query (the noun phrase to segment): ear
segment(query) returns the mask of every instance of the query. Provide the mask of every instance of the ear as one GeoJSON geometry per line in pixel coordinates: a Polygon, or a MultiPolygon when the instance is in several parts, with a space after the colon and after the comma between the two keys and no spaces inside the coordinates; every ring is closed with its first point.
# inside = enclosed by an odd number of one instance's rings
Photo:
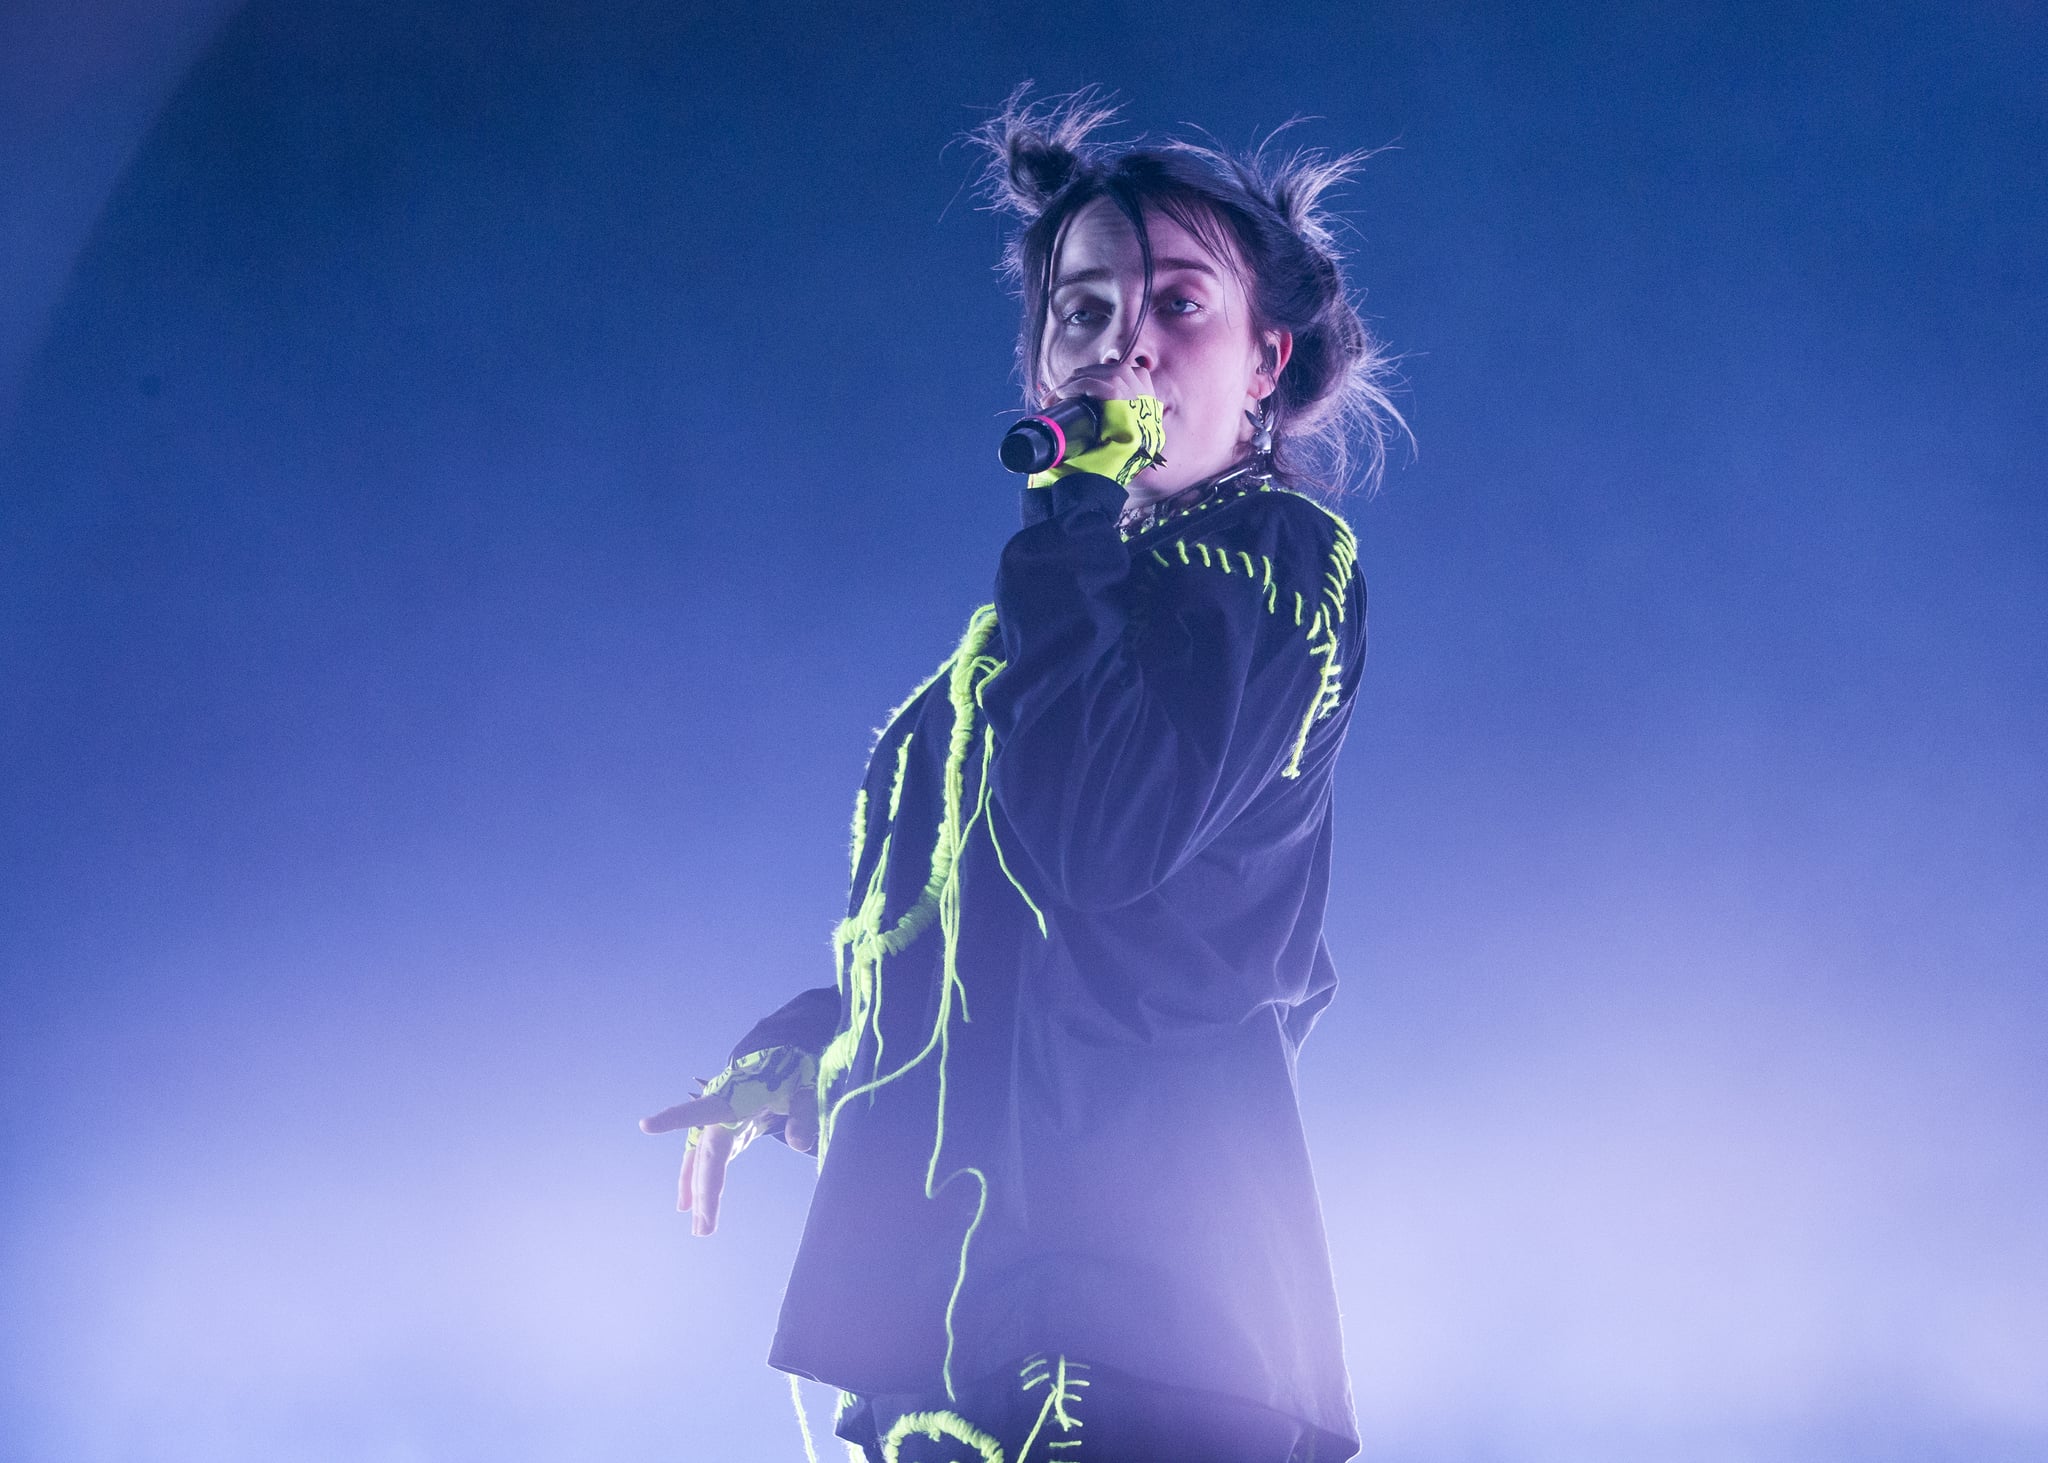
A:
{"type": "Polygon", "coordinates": [[[1264,391],[1258,393],[1261,399],[1277,387],[1278,378],[1293,354],[1293,338],[1290,331],[1266,331],[1260,347],[1261,360],[1257,375],[1269,383],[1264,391]]]}

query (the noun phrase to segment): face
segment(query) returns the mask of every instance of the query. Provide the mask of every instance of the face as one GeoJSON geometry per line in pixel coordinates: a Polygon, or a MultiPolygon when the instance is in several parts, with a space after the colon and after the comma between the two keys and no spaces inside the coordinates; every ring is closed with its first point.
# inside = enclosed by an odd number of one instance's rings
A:
{"type": "Polygon", "coordinates": [[[1145,217],[1155,267],[1148,319],[1134,321],[1144,290],[1143,258],[1137,236],[1124,214],[1109,199],[1095,199],[1078,211],[1066,228],[1055,264],[1039,373],[1047,396],[1104,393],[1106,363],[1121,362],[1115,383],[1145,382],[1163,407],[1165,463],[1141,472],[1130,488],[1137,499],[1159,498],[1226,470],[1245,457],[1252,430],[1246,412],[1271,391],[1290,343],[1280,334],[1254,339],[1248,301],[1235,271],[1181,224],[1148,208],[1145,217]]]}

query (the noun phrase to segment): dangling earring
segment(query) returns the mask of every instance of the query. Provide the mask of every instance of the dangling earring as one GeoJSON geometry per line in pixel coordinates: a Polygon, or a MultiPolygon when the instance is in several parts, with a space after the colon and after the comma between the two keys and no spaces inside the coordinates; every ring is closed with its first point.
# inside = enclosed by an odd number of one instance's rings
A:
{"type": "Polygon", "coordinates": [[[1247,409],[1246,415],[1252,426],[1251,446],[1253,457],[1250,476],[1258,480],[1269,483],[1272,476],[1272,457],[1274,442],[1275,413],[1269,409],[1267,399],[1261,398],[1254,409],[1247,409]]]}

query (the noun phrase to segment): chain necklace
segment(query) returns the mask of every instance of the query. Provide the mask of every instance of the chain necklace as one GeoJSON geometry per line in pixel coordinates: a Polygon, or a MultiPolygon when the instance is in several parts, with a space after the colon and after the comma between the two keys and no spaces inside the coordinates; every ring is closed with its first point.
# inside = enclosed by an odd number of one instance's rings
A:
{"type": "Polygon", "coordinates": [[[1213,478],[1199,482],[1166,497],[1138,505],[1125,507],[1116,526],[1126,536],[1143,532],[1165,518],[1195,507],[1224,486],[1250,474],[1254,481],[1270,477],[1270,472],[1254,472],[1255,460],[1245,462],[1213,478]]]}

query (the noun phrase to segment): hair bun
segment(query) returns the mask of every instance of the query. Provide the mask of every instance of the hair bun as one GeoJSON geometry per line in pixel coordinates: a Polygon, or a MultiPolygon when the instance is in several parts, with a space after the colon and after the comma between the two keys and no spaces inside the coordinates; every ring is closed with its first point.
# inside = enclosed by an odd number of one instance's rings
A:
{"type": "Polygon", "coordinates": [[[1322,202],[1327,193],[1353,176],[1380,149],[1367,149],[1333,155],[1318,149],[1299,149],[1277,157],[1273,148],[1278,137],[1302,119],[1297,118],[1274,131],[1240,165],[1239,175],[1251,192],[1268,203],[1292,232],[1332,260],[1341,257],[1330,216],[1322,202]]]}
{"type": "Polygon", "coordinates": [[[1081,158],[1072,150],[1030,131],[1020,131],[1008,140],[1007,178],[1019,202],[1035,211],[1039,210],[1072,181],[1081,164],[1081,158]]]}
{"type": "Polygon", "coordinates": [[[1117,118],[1120,108],[1100,89],[1092,86],[1033,104],[1030,99],[1033,82],[1021,83],[988,121],[972,131],[968,139],[987,155],[982,189],[991,207],[1032,221],[1091,164],[1090,135],[1117,118]]]}

